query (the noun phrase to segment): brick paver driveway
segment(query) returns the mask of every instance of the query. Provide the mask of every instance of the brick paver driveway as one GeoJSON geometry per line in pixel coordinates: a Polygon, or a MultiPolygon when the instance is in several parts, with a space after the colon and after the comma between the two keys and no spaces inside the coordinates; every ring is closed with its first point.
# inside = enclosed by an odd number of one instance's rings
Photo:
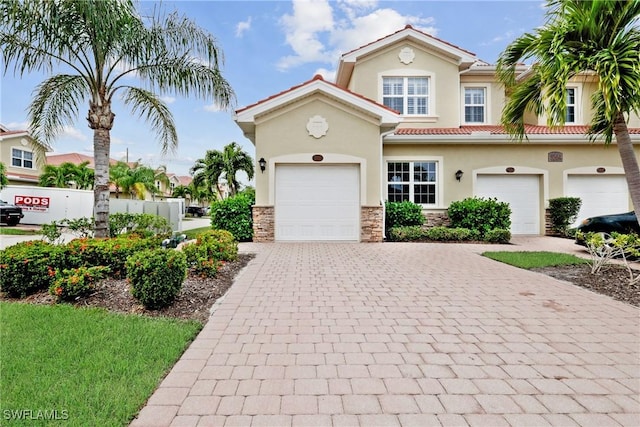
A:
{"type": "Polygon", "coordinates": [[[432,426],[449,425],[520,426],[571,425],[582,426],[640,426],[640,310],[540,274],[516,269],[479,256],[481,245],[403,244],[268,244],[243,246],[258,255],[238,277],[235,284],[198,337],[148,402],[132,425],[289,426],[432,426]]]}

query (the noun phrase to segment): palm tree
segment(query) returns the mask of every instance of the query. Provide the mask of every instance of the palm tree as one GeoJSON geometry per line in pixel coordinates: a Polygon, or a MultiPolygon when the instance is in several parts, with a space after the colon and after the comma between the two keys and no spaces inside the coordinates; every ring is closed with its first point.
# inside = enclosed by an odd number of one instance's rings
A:
{"type": "Polygon", "coordinates": [[[500,81],[504,83],[510,97],[503,111],[502,122],[506,129],[520,141],[525,137],[524,114],[528,111],[547,116],[549,126],[561,126],[565,124],[566,106],[566,87],[569,79],[586,72],[595,74],[598,79],[598,87],[591,100],[594,113],[588,132],[591,141],[603,136],[605,144],[610,144],[615,136],[632,201],[636,212],[640,212],[640,170],[627,127],[627,120],[630,113],[640,113],[640,29],[638,25],[640,14],[640,1],[574,0],[549,0],[546,24],[531,33],[526,33],[510,44],[501,55],[498,61],[498,74],[500,81]],[[515,66],[527,59],[535,59],[530,75],[523,79],[516,81],[515,66]]]}
{"type": "Polygon", "coordinates": [[[0,189],[1,189],[8,185],[8,179],[6,175],[6,168],[4,164],[5,163],[0,162],[0,189]]]}
{"type": "Polygon", "coordinates": [[[89,161],[85,161],[78,165],[74,165],[75,167],[73,180],[75,184],[77,189],[88,190],[93,189],[94,182],[95,178],[95,174],[94,170],[89,167],[89,161]]]}
{"type": "Polygon", "coordinates": [[[241,147],[235,142],[232,142],[225,146],[222,151],[214,150],[208,150],[205,155],[205,159],[198,159],[195,164],[190,170],[194,177],[194,182],[201,183],[206,183],[206,186],[213,192],[217,192],[222,199],[222,193],[219,186],[219,181],[223,176],[229,187],[231,197],[236,195],[240,188],[240,184],[237,180],[237,173],[242,170],[246,173],[249,180],[253,178],[254,174],[253,160],[249,154],[243,151],[241,147]]]}
{"type": "Polygon", "coordinates": [[[70,187],[74,179],[74,174],[75,164],[68,162],[64,162],[58,166],[54,165],[45,165],[43,173],[39,177],[39,186],[45,187],[68,188],[70,187]]]}
{"type": "Polygon", "coordinates": [[[133,0],[51,0],[3,0],[0,4],[0,49],[4,56],[5,72],[13,65],[14,73],[21,75],[34,71],[43,71],[53,75],[40,84],[29,108],[30,131],[35,140],[50,144],[66,124],[72,124],[78,116],[81,104],[88,101],[88,125],[92,129],[95,166],[94,206],[96,238],[108,236],[110,132],[115,118],[111,103],[117,96],[135,114],[147,121],[156,133],[163,152],[175,149],[178,139],[173,116],[158,94],[170,93],[188,96],[192,94],[215,101],[222,108],[228,108],[234,99],[233,90],[220,72],[221,53],[213,36],[188,19],[174,13],[167,16],[153,15],[147,25],[135,8],[133,0]],[[141,86],[131,86],[131,78],[137,79],[141,86]],[[52,74],[59,66],[62,74],[52,74]]]}
{"type": "Polygon", "coordinates": [[[123,187],[126,185],[126,179],[128,175],[130,167],[127,163],[120,161],[114,165],[110,165],[109,172],[109,184],[113,184],[115,188],[116,198],[119,198],[120,191],[121,189],[126,192],[123,187]]]}

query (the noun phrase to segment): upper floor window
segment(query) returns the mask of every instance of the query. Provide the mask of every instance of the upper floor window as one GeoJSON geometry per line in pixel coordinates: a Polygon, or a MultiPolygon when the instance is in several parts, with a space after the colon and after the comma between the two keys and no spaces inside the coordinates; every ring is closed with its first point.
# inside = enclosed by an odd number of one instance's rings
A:
{"type": "Polygon", "coordinates": [[[394,202],[411,201],[415,203],[426,205],[435,205],[437,201],[437,162],[433,161],[412,161],[408,162],[388,162],[387,167],[388,185],[387,190],[388,202],[394,202]]]}
{"type": "Polygon", "coordinates": [[[12,166],[33,169],[33,153],[29,151],[13,148],[12,151],[12,166]]]}
{"type": "Polygon", "coordinates": [[[482,87],[464,87],[464,119],[465,123],[486,123],[486,88],[482,87]]]}
{"type": "Polygon", "coordinates": [[[383,103],[384,105],[405,115],[429,115],[429,77],[383,77],[383,103]]]}
{"type": "Polygon", "coordinates": [[[577,106],[576,97],[576,88],[567,88],[566,99],[566,112],[565,123],[576,123],[576,104],[577,106]]]}

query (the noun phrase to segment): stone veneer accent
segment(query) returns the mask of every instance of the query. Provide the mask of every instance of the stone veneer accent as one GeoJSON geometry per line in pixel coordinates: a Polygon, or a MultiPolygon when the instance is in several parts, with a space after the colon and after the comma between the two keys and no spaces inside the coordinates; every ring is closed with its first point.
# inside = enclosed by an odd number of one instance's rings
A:
{"type": "Polygon", "coordinates": [[[423,212],[423,216],[425,217],[425,222],[422,228],[429,228],[443,226],[450,226],[450,221],[447,212],[443,211],[444,212],[429,212],[427,213],[423,212]]]}
{"type": "Polygon", "coordinates": [[[550,210],[551,209],[547,208],[545,210],[545,225],[544,223],[545,236],[551,236],[555,237],[562,236],[562,234],[557,232],[552,229],[552,224],[550,210]]]}
{"type": "Polygon", "coordinates": [[[384,233],[383,228],[383,221],[384,211],[382,206],[361,206],[361,231],[360,238],[361,242],[382,242],[384,233]]]}
{"type": "Polygon", "coordinates": [[[275,231],[274,216],[274,206],[252,206],[253,230],[253,242],[273,242],[275,239],[274,229],[275,231]]]}

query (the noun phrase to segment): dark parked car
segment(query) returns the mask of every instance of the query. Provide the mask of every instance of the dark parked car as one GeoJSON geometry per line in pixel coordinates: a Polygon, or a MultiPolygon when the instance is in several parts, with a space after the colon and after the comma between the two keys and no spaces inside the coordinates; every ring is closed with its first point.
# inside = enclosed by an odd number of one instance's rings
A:
{"type": "Polygon", "coordinates": [[[599,216],[587,218],[576,228],[584,233],[591,232],[600,232],[609,233],[616,232],[624,234],[634,233],[636,234],[640,234],[640,229],[635,212],[631,211],[626,213],[599,216]]]}
{"type": "Polygon", "coordinates": [[[20,220],[24,217],[24,215],[21,208],[4,201],[0,199],[0,223],[6,224],[10,226],[14,226],[18,224],[20,220]]]}
{"type": "Polygon", "coordinates": [[[206,214],[206,212],[205,208],[198,206],[190,206],[186,208],[186,214],[191,214],[192,216],[196,216],[201,217],[206,214]]]}

